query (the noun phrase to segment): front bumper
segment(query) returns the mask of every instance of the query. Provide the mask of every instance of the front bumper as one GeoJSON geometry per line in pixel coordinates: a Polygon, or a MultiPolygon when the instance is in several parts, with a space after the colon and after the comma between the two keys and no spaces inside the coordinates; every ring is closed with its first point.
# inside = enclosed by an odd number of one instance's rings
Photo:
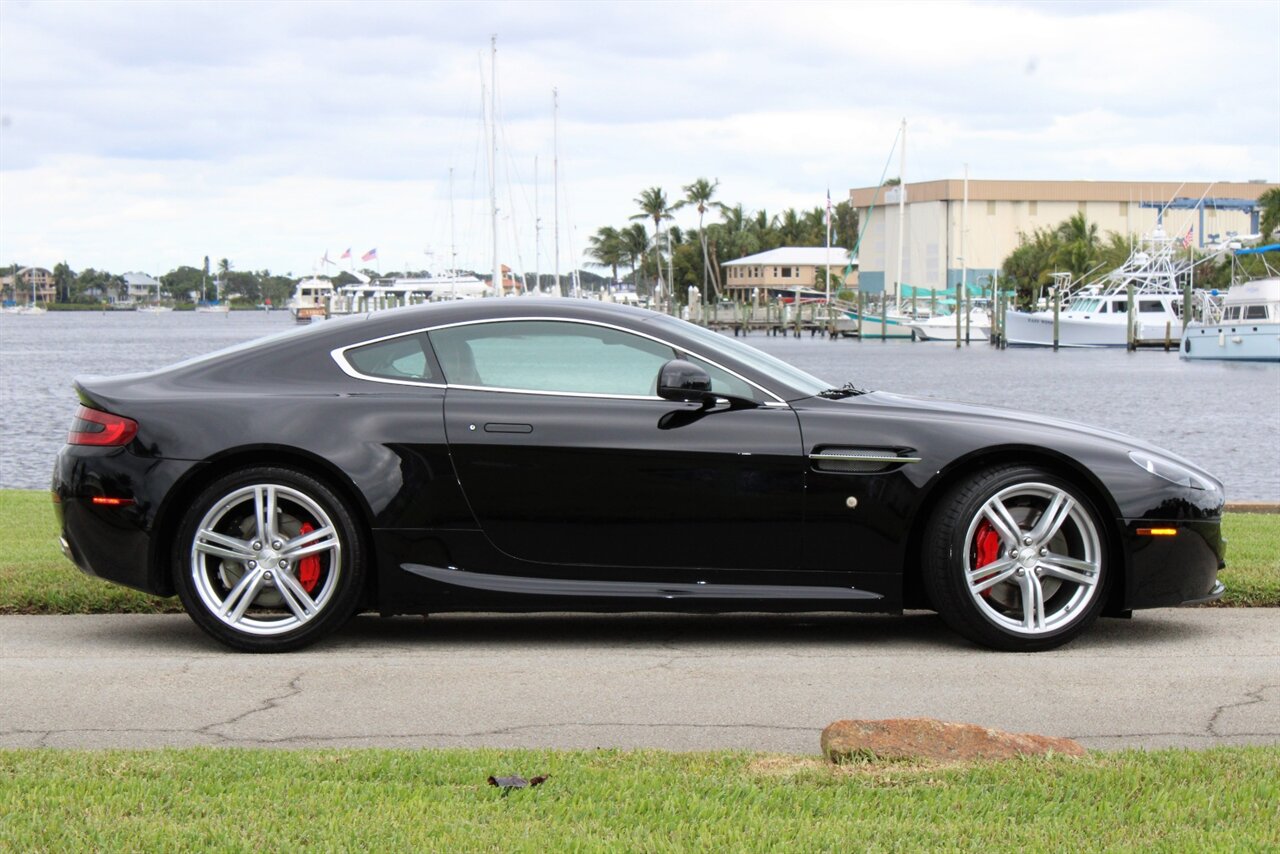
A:
{"type": "Polygon", "coordinates": [[[1132,520],[1125,520],[1125,546],[1129,558],[1125,602],[1127,609],[1138,609],[1198,604],[1219,599],[1225,590],[1216,575],[1225,565],[1226,543],[1222,536],[1220,519],[1190,521],[1132,520]],[[1171,528],[1177,530],[1174,536],[1149,536],[1138,531],[1154,528],[1171,528]]]}

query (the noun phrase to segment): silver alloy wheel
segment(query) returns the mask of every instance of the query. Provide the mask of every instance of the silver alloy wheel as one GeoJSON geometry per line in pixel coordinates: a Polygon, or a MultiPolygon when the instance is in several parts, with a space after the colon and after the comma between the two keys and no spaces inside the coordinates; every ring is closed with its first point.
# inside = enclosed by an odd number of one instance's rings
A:
{"type": "Polygon", "coordinates": [[[1058,631],[1085,613],[1100,589],[1103,550],[1100,537],[1089,511],[1067,491],[1051,484],[1032,482],[1005,487],[986,501],[967,527],[964,548],[966,587],[983,617],[1005,631],[1025,636],[1038,636],[1058,631]],[[992,537],[999,538],[994,559],[979,564],[984,552],[992,550],[992,537]]]}
{"type": "Polygon", "coordinates": [[[190,570],[196,592],[209,613],[235,631],[258,636],[272,636],[290,632],[318,617],[336,593],[341,572],[341,542],[332,519],[318,503],[304,493],[281,484],[265,483],[240,487],[217,501],[201,520],[191,543],[190,570]],[[299,568],[310,558],[318,560],[318,576],[309,589],[299,577],[299,568]],[[304,520],[313,530],[291,534],[287,528],[296,526],[296,520],[304,520]],[[295,525],[283,524],[287,518],[295,525]]]}

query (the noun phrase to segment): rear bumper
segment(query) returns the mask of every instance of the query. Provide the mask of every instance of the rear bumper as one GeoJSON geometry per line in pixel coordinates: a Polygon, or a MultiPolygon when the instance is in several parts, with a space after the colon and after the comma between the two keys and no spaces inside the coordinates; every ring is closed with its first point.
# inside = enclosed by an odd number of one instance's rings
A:
{"type": "Polygon", "coordinates": [[[56,459],[51,486],[63,553],[85,574],[158,595],[171,595],[167,581],[167,556],[157,555],[153,535],[161,511],[160,502],[173,485],[195,465],[190,462],[138,458],[124,449],[65,446],[56,459]],[[94,498],[122,499],[118,505],[95,504],[94,498]]]}
{"type": "Polygon", "coordinates": [[[1125,520],[1125,543],[1129,558],[1125,602],[1128,609],[1138,609],[1198,604],[1221,598],[1225,588],[1217,578],[1218,571],[1225,566],[1225,542],[1222,537],[1220,520],[1190,521],[1171,521],[1146,519],[1134,520],[1125,520]],[[1137,531],[1149,528],[1173,528],[1177,533],[1173,536],[1150,536],[1137,531]]]}

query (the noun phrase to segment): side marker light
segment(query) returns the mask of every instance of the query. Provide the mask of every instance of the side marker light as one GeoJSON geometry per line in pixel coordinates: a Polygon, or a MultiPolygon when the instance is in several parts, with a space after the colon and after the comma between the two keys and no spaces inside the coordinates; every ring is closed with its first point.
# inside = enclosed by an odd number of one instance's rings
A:
{"type": "Polygon", "coordinates": [[[91,498],[91,504],[102,506],[126,506],[134,504],[134,499],[102,496],[95,496],[91,498]]]}

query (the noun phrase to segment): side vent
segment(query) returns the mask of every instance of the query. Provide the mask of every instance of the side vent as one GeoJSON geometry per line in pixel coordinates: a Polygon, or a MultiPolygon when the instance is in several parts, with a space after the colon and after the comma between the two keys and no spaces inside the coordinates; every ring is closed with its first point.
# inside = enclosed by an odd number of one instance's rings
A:
{"type": "Polygon", "coordinates": [[[885,472],[896,468],[903,464],[920,462],[920,458],[901,454],[892,449],[879,449],[834,447],[824,448],[808,455],[815,469],[822,472],[857,474],[885,472]]]}

